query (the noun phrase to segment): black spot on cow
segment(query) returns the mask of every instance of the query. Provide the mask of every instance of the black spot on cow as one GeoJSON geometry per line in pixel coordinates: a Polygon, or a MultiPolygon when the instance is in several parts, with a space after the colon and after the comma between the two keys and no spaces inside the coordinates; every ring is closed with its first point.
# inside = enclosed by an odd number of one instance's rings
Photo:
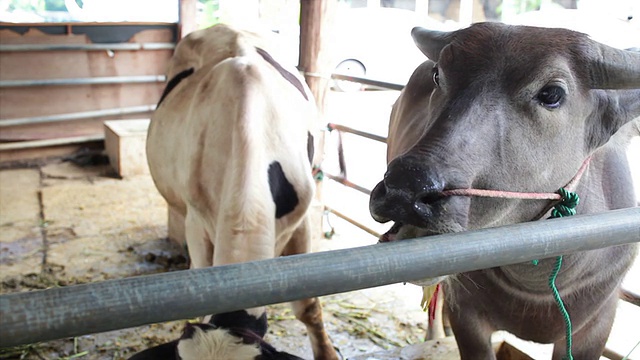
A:
{"type": "Polygon", "coordinates": [[[264,50],[256,47],[256,50],[263,58],[266,61],[270,64],[289,82],[301,93],[306,100],[308,100],[308,97],[306,93],[302,84],[298,78],[291,73],[285,69],[268,53],[264,50]]]}
{"type": "Polygon", "coordinates": [[[272,196],[276,206],[276,218],[281,218],[294,210],[299,201],[297,194],[293,186],[286,177],[279,162],[275,161],[270,164],[268,171],[269,184],[272,196]]]}
{"type": "Polygon", "coordinates": [[[314,139],[313,135],[309,132],[308,131],[308,136],[307,147],[308,155],[310,164],[313,164],[313,159],[315,150],[314,143],[314,139]]]}
{"type": "Polygon", "coordinates": [[[183,71],[174,76],[167,84],[165,88],[157,105],[159,107],[160,105],[168,94],[183,80],[194,73],[194,68],[190,68],[188,69],[183,71]]]}
{"type": "Polygon", "coordinates": [[[243,329],[248,330],[256,334],[261,338],[266,334],[267,328],[267,320],[266,313],[264,313],[259,317],[257,317],[248,313],[244,310],[236,311],[214,315],[209,322],[216,327],[230,329],[243,329]]]}

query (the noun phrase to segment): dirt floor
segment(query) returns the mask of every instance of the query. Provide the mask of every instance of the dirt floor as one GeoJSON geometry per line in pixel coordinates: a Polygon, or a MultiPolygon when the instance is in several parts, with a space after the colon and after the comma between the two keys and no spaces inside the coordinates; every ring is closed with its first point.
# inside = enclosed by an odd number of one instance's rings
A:
{"type": "MultiPolygon", "coordinates": [[[[182,249],[167,239],[167,210],[164,201],[157,192],[149,176],[119,179],[112,174],[109,166],[80,167],[70,162],[58,162],[38,168],[0,171],[0,267],[1,293],[21,292],[187,268],[187,259],[182,249]]],[[[420,289],[412,285],[397,285],[332,296],[323,298],[326,324],[334,343],[345,357],[421,342],[425,335],[426,316],[420,309],[420,289]]],[[[1,351],[1,359],[124,359],[136,351],[176,338],[185,323],[178,321],[48,342],[1,351]]],[[[267,339],[281,349],[309,358],[311,354],[303,325],[294,318],[287,303],[269,307],[270,330],[267,339]]],[[[340,243],[355,232],[361,246],[376,241],[371,235],[341,223],[352,233],[341,232],[319,245],[323,249],[356,246],[358,242],[340,243]]],[[[341,224],[335,218],[332,223],[341,224]]]]}

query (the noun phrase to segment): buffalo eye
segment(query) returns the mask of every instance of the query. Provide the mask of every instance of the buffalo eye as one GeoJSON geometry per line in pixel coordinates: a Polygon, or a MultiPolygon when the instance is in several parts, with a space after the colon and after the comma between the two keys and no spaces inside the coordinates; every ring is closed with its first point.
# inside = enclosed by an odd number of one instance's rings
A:
{"type": "Polygon", "coordinates": [[[559,107],[565,95],[565,91],[562,87],[554,85],[548,85],[543,88],[536,96],[541,105],[553,109],[559,107]]]}
{"type": "Polygon", "coordinates": [[[437,65],[433,67],[432,72],[432,79],[434,83],[438,88],[440,84],[439,81],[439,71],[437,65]]]}

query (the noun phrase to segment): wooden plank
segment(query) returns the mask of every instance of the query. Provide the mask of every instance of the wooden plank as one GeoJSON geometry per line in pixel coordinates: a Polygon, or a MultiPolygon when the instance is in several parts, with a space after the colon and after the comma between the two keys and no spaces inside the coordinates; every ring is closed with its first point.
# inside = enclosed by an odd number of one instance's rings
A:
{"type": "MultiPolygon", "coordinates": [[[[27,52],[6,52],[0,53],[0,78],[6,80],[67,78],[99,76],[159,75],[164,74],[169,60],[173,54],[172,50],[141,50],[139,51],[117,51],[110,53],[106,51],[49,51],[27,52]]],[[[19,36],[8,30],[1,30],[0,35],[0,41],[4,44],[86,44],[90,43],[85,35],[56,36],[43,34],[37,30],[30,30],[23,36],[19,36]]],[[[147,30],[135,35],[130,42],[165,42],[172,37],[169,30],[147,30]]]]}
{"type": "Polygon", "coordinates": [[[139,83],[125,85],[115,84],[93,85],[78,85],[59,87],[5,88],[0,89],[0,123],[4,119],[9,119],[69,113],[141,105],[149,105],[157,103],[164,87],[164,83],[139,83]]]}
{"type": "Polygon", "coordinates": [[[105,117],[96,119],[80,120],[43,124],[19,126],[2,128],[0,131],[0,142],[27,141],[82,136],[91,136],[103,133],[103,122],[106,120],[125,119],[149,118],[152,112],[146,113],[134,114],[119,116],[105,117]]]}
{"type": "MultiPolygon", "coordinates": [[[[27,80],[115,76],[161,75],[165,73],[168,62],[172,55],[172,50],[60,51],[0,52],[0,77],[4,80],[27,80]]],[[[137,83],[139,84],[75,85],[60,87],[13,87],[0,89],[0,120],[62,114],[105,109],[156,104],[164,88],[164,83],[137,83]]],[[[109,26],[113,26],[118,36],[130,36],[128,43],[166,43],[175,41],[175,27],[161,23],[122,23],[19,24],[3,24],[0,36],[1,44],[92,44],[87,34],[67,33],[64,27],[69,24],[72,32],[79,27],[94,27],[105,26],[105,31],[109,31],[109,26]],[[36,29],[32,26],[53,27],[62,27],[64,34],[50,35],[47,29],[36,29]],[[141,30],[131,29],[131,25],[155,25],[163,28],[141,30]],[[26,26],[27,31],[21,34],[26,26]]],[[[149,117],[150,113],[137,114],[39,124],[5,127],[0,132],[0,142],[28,141],[103,135],[103,121],[110,119],[125,119],[149,117]]],[[[21,150],[6,150],[1,152],[0,162],[13,162],[24,159],[67,155],[78,149],[80,145],[45,147],[40,154],[39,149],[21,150]]],[[[100,29],[90,32],[95,35],[100,29]]],[[[104,41],[105,36],[98,36],[104,41]]],[[[53,32],[62,32],[58,29],[53,32]]]]}

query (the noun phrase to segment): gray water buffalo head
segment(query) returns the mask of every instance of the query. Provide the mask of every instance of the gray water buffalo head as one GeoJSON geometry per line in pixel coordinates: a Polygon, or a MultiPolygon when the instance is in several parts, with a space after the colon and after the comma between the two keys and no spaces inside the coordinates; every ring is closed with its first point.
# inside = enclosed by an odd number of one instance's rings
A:
{"type": "Polygon", "coordinates": [[[505,25],[497,23],[479,23],[455,32],[440,32],[417,28],[413,29],[412,36],[419,49],[430,59],[416,69],[393,108],[389,127],[387,172],[370,196],[370,213],[379,222],[395,221],[395,225],[383,240],[392,240],[530,221],[548,206],[548,202],[454,196],[444,197],[442,192],[451,189],[488,189],[521,192],[555,192],[574,176],[585,160],[625,124],[640,115],[640,92],[632,89],[640,89],[640,54],[612,48],[591,40],[587,35],[568,30],[505,25]]]}

